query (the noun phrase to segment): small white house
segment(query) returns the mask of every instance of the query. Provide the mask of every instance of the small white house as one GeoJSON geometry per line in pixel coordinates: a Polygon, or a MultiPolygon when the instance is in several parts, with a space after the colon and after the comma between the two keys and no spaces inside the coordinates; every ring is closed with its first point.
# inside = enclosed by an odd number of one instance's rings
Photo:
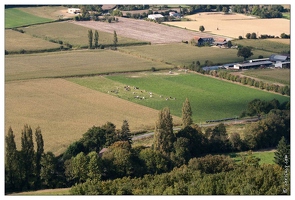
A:
{"type": "Polygon", "coordinates": [[[150,19],[155,20],[160,18],[164,18],[164,16],[160,14],[150,14],[152,15],[148,15],[148,19],[150,19]]]}
{"type": "Polygon", "coordinates": [[[68,8],[68,13],[72,14],[76,14],[81,12],[82,11],[78,8],[68,8]]]}

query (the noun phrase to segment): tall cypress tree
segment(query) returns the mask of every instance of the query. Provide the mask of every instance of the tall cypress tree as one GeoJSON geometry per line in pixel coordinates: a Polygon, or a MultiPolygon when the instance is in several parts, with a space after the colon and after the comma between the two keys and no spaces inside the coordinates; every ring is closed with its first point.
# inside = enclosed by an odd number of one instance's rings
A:
{"type": "Polygon", "coordinates": [[[43,138],[42,136],[40,127],[38,126],[36,129],[35,134],[35,138],[37,147],[36,156],[36,177],[35,188],[36,188],[40,187],[41,183],[40,175],[41,165],[41,158],[44,153],[44,143],[43,138]]]}
{"type": "Polygon", "coordinates": [[[16,144],[14,139],[15,137],[15,135],[14,135],[11,127],[9,127],[8,133],[5,137],[5,144],[6,142],[5,151],[5,193],[8,192],[14,191],[18,189],[17,187],[19,184],[20,177],[16,176],[18,175],[17,170],[18,166],[18,162],[16,144]]]}
{"type": "Polygon", "coordinates": [[[24,129],[22,130],[21,145],[21,154],[22,158],[21,159],[22,163],[23,177],[24,175],[23,184],[24,190],[29,190],[34,188],[32,188],[35,184],[35,180],[34,171],[35,173],[34,166],[35,159],[34,152],[34,147],[32,134],[32,130],[30,126],[26,125],[24,125],[24,129]]]}
{"type": "Polygon", "coordinates": [[[166,107],[159,112],[159,117],[157,122],[156,122],[154,138],[153,145],[154,150],[161,152],[164,155],[169,157],[171,152],[173,151],[173,142],[175,141],[175,137],[173,131],[173,121],[172,117],[170,113],[170,108],[166,107]]]}
{"type": "Polygon", "coordinates": [[[98,48],[98,45],[99,35],[97,30],[95,30],[94,37],[94,47],[97,48],[98,48]]]}
{"type": "Polygon", "coordinates": [[[130,135],[130,131],[128,122],[127,120],[123,120],[123,123],[121,128],[119,140],[122,141],[128,141],[130,145],[132,143],[132,139],[130,135]]]}
{"type": "Polygon", "coordinates": [[[92,49],[93,43],[93,33],[91,29],[89,30],[88,31],[88,37],[89,43],[88,48],[91,49],[92,49]]]}
{"type": "Polygon", "coordinates": [[[182,125],[184,129],[187,126],[191,125],[193,123],[192,116],[192,112],[189,100],[188,99],[187,97],[184,103],[183,102],[182,113],[182,125]]]}

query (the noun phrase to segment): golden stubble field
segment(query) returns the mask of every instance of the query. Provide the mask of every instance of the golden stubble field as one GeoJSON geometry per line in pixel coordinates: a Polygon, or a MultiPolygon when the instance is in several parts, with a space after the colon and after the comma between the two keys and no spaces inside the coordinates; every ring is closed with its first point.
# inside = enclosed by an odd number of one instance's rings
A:
{"type": "Polygon", "coordinates": [[[205,28],[205,32],[209,33],[233,38],[237,38],[241,36],[245,37],[246,34],[254,32],[258,35],[265,34],[272,35],[280,37],[281,33],[290,34],[290,20],[285,19],[281,18],[271,19],[259,19],[251,16],[247,16],[242,14],[229,14],[205,12],[187,16],[185,16],[193,21],[169,22],[164,23],[168,24],[188,29],[193,30],[199,31],[199,28],[202,24],[205,28]]]}
{"type": "MultiPolygon", "coordinates": [[[[35,79],[37,80],[19,81],[10,82],[5,84],[5,132],[6,134],[10,125],[13,129],[18,150],[20,148],[21,138],[21,134],[24,124],[29,124],[33,130],[40,125],[43,137],[45,145],[44,144],[45,151],[51,151],[57,155],[62,154],[69,144],[81,138],[83,133],[93,126],[100,126],[109,121],[115,124],[119,130],[124,119],[128,120],[131,131],[136,131],[146,129],[153,129],[158,116],[159,111],[149,108],[106,94],[83,87],[63,79],[35,79]]],[[[180,119],[174,116],[174,121],[180,122],[180,119]]]]}

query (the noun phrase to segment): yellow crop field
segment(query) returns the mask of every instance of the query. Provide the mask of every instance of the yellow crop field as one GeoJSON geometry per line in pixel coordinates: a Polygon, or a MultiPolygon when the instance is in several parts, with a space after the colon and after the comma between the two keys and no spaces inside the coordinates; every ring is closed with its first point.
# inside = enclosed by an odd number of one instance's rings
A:
{"type": "MultiPolygon", "coordinates": [[[[131,131],[137,131],[147,129],[153,129],[158,116],[158,111],[150,108],[90,89],[62,79],[34,79],[36,80],[18,81],[13,81],[5,84],[5,132],[6,134],[10,125],[16,135],[15,139],[18,149],[20,149],[21,139],[21,131],[25,123],[29,124],[33,130],[40,125],[45,145],[44,146],[45,151],[51,151],[56,155],[62,154],[68,145],[82,137],[82,134],[94,125],[99,127],[109,121],[113,123],[120,129],[124,119],[128,120],[131,131]]],[[[177,117],[173,117],[174,121],[181,120],[177,117]]]]}
{"type": "Polygon", "coordinates": [[[185,17],[191,19],[191,21],[169,22],[164,23],[167,24],[198,31],[200,26],[203,25],[205,29],[204,33],[209,33],[223,36],[233,38],[237,38],[241,36],[245,37],[246,34],[255,32],[258,36],[262,34],[272,35],[279,36],[283,33],[290,34],[290,20],[281,18],[267,19],[261,19],[254,17],[241,14],[236,14],[210,13],[204,12],[196,14],[187,16],[185,17]]]}

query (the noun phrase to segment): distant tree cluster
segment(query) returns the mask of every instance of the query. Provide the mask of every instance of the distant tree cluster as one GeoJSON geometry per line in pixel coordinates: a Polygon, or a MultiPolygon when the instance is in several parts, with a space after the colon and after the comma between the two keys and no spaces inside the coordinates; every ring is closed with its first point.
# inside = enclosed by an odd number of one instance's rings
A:
{"type": "Polygon", "coordinates": [[[283,6],[279,5],[232,5],[232,11],[235,12],[240,13],[249,14],[257,16],[261,18],[281,18],[283,17],[282,12],[288,12],[283,6]]]}
{"type": "Polygon", "coordinates": [[[140,10],[145,10],[150,8],[150,6],[148,5],[119,5],[118,4],[117,9],[124,11],[140,10]]]}

